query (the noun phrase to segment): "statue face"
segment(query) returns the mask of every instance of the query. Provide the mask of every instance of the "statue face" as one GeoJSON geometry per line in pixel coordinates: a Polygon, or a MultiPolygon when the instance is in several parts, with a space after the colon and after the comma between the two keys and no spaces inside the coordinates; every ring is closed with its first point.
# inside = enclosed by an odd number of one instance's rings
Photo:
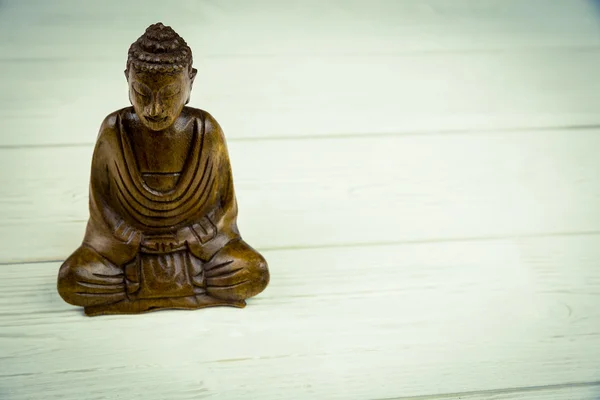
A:
{"type": "Polygon", "coordinates": [[[130,100],[140,121],[147,127],[154,131],[161,131],[171,126],[180,114],[189,98],[194,77],[187,69],[174,73],[143,72],[130,68],[128,72],[129,94],[130,100]]]}

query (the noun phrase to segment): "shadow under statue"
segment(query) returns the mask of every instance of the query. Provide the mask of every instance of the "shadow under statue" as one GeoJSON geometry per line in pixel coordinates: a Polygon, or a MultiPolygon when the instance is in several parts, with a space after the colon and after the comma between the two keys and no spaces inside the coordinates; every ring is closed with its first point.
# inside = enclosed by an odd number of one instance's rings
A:
{"type": "Polygon", "coordinates": [[[217,122],[208,112],[186,106],[197,70],[192,67],[192,52],[184,40],[171,28],[159,23],[149,26],[146,31],[130,48],[125,73],[129,86],[129,96],[132,106],[110,113],[102,123],[93,155],[89,196],[90,217],[83,243],[61,266],[58,277],[58,292],[67,303],[83,307],[87,315],[139,313],[160,309],[194,309],[220,305],[244,307],[246,299],[260,293],[269,282],[267,263],[259,253],[242,240],[236,224],[237,208],[228,153],[223,133],[217,122]]]}

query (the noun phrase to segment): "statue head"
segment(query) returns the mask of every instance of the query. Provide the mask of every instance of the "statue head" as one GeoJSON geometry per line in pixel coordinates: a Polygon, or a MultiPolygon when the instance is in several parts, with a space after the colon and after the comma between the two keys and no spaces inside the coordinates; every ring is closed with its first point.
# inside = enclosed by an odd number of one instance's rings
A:
{"type": "Polygon", "coordinates": [[[129,85],[129,98],[139,119],[145,126],[154,131],[160,131],[170,127],[180,114],[183,108],[189,101],[192,86],[197,70],[192,67],[192,53],[186,42],[170,27],[157,23],[148,27],[143,35],[130,46],[125,74],[129,85]]]}

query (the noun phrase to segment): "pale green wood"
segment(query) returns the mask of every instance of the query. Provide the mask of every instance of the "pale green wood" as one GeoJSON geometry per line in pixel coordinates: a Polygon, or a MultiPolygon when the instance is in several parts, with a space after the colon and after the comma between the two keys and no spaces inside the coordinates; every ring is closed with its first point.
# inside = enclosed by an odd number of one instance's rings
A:
{"type": "MultiPolygon", "coordinates": [[[[61,301],[54,288],[58,263],[5,266],[0,269],[0,389],[12,400],[35,398],[54,399],[194,399],[202,397],[280,399],[375,399],[466,392],[599,381],[600,348],[600,269],[600,235],[511,240],[264,252],[272,271],[272,285],[243,310],[221,308],[194,312],[170,311],[136,316],[84,317],[81,312],[61,301]]],[[[508,395],[503,389],[495,399],[542,399],[526,389],[522,396],[508,395]]]]}
{"type": "Polygon", "coordinates": [[[590,0],[422,0],[328,1],[143,1],[74,1],[35,2],[0,0],[0,68],[5,78],[0,81],[0,235],[0,262],[63,259],[80,243],[87,217],[87,190],[91,152],[100,122],[107,113],[128,103],[122,71],[128,46],[148,24],[161,20],[181,33],[192,47],[200,75],[190,104],[213,112],[228,136],[240,208],[240,226],[246,240],[264,251],[272,270],[272,284],[244,310],[220,309],[90,319],[58,298],[55,287],[58,263],[0,265],[0,399],[266,399],[341,399],[596,400],[600,398],[600,234],[598,156],[600,129],[580,129],[600,124],[600,85],[595,77],[600,66],[600,12],[590,0]]]}
{"type": "MultiPolygon", "coordinates": [[[[600,226],[598,203],[600,196],[600,159],[597,154],[600,144],[600,130],[563,130],[565,131],[435,135],[369,138],[290,140],[231,142],[229,146],[240,212],[239,226],[246,241],[259,248],[343,246],[368,243],[449,240],[573,232],[597,232],[600,226]]],[[[4,262],[24,260],[57,260],[66,258],[81,242],[88,214],[88,188],[92,147],[1,149],[0,158],[9,168],[0,169],[0,235],[3,239],[0,260],[4,262]]]]}
{"type": "Polygon", "coordinates": [[[428,396],[421,396],[399,397],[391,399],[380,399],[383,400],[598,400],[600,397],[600,382],[592,382],[588,383],[579,383],[541,387],[515,388],[472,393],[466,393],[448,394],[428,396]]]}
{"type": "MultiPolygon", "coordinates": [[[[236,57],[204,58],[199,53],[195,58],[199,70],[190,105],[210,111],[222,125],[230,139],[277,138],[284,137],[418,134],[434,132],[505,130],[599,125],[600,121],[600,80],[590,78],[600,70],[600,49],[585,51],[542,51],[534,50],[502,53],[421,53],[396,56],[299,57],[236,57]]],[[[0,146],[94,143],[101,120],[111,111],[129,105],[125,75],[126,50],[116,56],[100,60],[83,59],[0,62],[3,72],[12,78],[0,81],[0,122],[2,129],[0,146]]]]}
{"type": "Polygon", "coordinates": [[[66,58],[77,57],[99,59],[121,55],[147,25],[161,21],[176,28],[201,53],[211,56],[230,55],[367,54],[385,54],[410,51],[469,51],[594,46],[600,45],[598,12],[590,0],[552,0],[551,7],[546,0],[427,0],[373,0],[369,1],[343,0],[288,2],[273,0],[244,1],[240,0],[222,2],[194,0],[175,0],[167,2],[158,0],[132,1],[108,0],[89,2],[74,0],[57,0],[50,2],[31,2],[19,0],[4,0],[0,6],[0,32],[5,39],[0,44],[1,58],[66,58]]]}

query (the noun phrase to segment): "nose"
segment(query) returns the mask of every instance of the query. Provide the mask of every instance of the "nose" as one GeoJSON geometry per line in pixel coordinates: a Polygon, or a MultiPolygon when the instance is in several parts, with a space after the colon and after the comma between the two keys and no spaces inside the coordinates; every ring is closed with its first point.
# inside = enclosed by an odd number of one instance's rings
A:
{"type": "Polygon", "coordinates": [[[156,117],[162,114],[162,106],[158,98],[157,97],[159,96],[155,96],[154,100],[150,103],[147,111],[147,115],[151,117],[156,117]]]}

